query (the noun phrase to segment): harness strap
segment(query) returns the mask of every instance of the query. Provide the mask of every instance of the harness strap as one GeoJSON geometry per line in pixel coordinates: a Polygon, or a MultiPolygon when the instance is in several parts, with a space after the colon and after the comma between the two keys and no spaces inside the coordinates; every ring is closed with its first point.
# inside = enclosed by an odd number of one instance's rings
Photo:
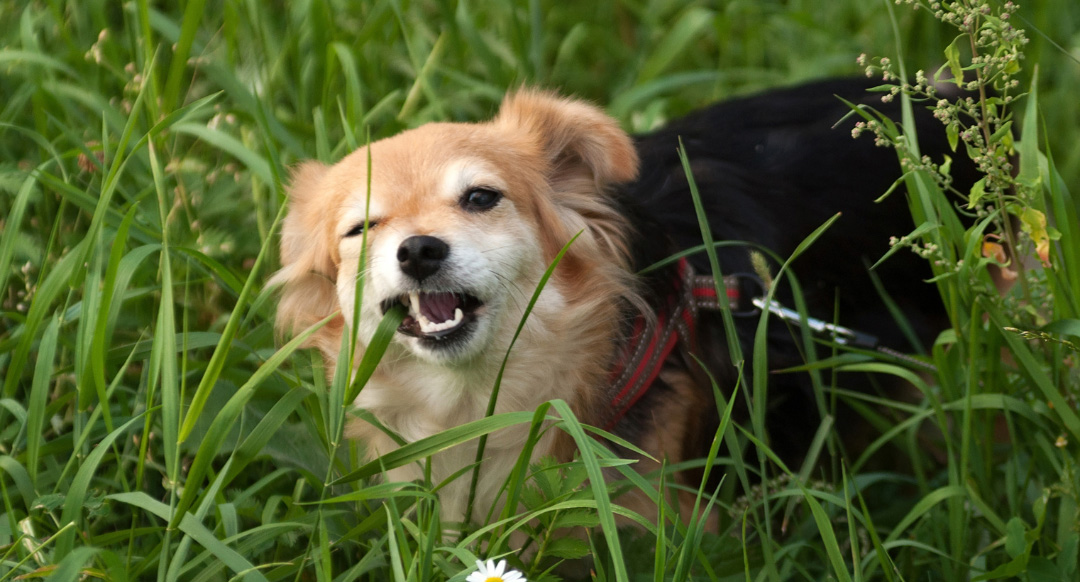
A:
{"type": "MultiPolygon", "coordinates": [[[[696,275],[686,259],[682,258],[678,261],[675,289],[653,319],[640,314],[634,320],[628,339],[609,376],[608,390],[611,412],[605,430],[612,430],[655,381],[668,357],[680,341],[690,353],[696,348],[696,327],[699,311],[718,311],[723,309],[714,278],[708,275],[696,275]]],[[[803,325],[841,345],[881,352],[910,363],[934,370],[934,366],[879,345],[875,336],[809,317],[804,317],[795,311],[743,289],[743,283],[750,281],[755,283],[761,293],[765,292],[763,283],[754,275],[736,274],[722,277],[729,309],[736,315],[748,315],[766,309],[775,316],[790,323],[803,325]]]]}
{"type": "MultiPolygon", "coordinates": [[[[610,431],[645,393],[655,380],[668,357],[680,341],[689,349],[696,344],[696,324],[699,310],[721,310],[714,279],[710,276],[697,276],[685,258],[678,261],[676,289],[653,319],[640,314],[634,320],[629,339],[610,375],[608,391],[611,396],[611,418],[605,428],[610,431]]],[[[722,279],[729,304],[736,311],[746,308],[741,296],[737,276],[727,276],[722,279]]]]}

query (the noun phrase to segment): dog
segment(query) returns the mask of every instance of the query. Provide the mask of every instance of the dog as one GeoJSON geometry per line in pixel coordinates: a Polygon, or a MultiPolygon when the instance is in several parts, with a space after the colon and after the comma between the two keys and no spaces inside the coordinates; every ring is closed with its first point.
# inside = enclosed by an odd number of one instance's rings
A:
{"type": "MultiPolygon", "coordinates": [[[[786,259],[802,239],[838,212],[842,217],[793,264],[811,315],[875,335],[884,344],[901,350],[911,348],[881,301],[865,266],[887,252],[889,235],[904,235],[913,228],[901,193],[874,203],[902,174],[894,152],[851,137],[852,119],[833,127],[851,111],[837,96],[899,118],[899,109],[869,94],[866,80],[830,80],[719,103],[643,136],[631,137],[597,106],[544,91],[524,89],[509,94],[492,120],[479,123],[431,123],[373,143],[328,166],[309,160],[294,170],[280,244],[282,267],[271,282],[282,287],[277,326],[294,332],[337,314],[309,340],[334,364],[346,333],[367,347],[386,311],[400,305],[408,312],[355,404],[408,443],[484,417],[496,378],[503,373],[495,412],[530,411],[555,398],[565,400],[580,421],[612,431],[657,459],[681,462],[706,454],[720,420],[711,382],[728,394],[739,380],[729,341],[751,354],[757,318],[736,318],[736,338],[726,334],[706,252],[663,263],[670,255],[703,245],[702,232],[678,150],[681,137],[713,238],[754,243],[786,259]],[[525,319],[531,296],[560,252],[564,252],[525,319]],[[502,371],[503,360],[523,318],[524,324],[502,371]]],[[[769,443],[782,458],[798,460],[820,420],[808,376],[787,374],[769,377],[769,443]]],[[[947,321],[922,259],[897,253],[876,272],[923,341],[931,338],[947,321]]],[[[488,441],[475,495],[477,508],[498,507],[500,491],[524,444],[527,425],[494,432],[488,441]]],[[[768,329],[769,368],[784,368],[805,362],[789,325],[774,319],[768,329]]],[[[474,462],[476,444],[457,446],[432,457],[430,476],[437,484],[474,462]]],[[[440,493],[443,521],[467,521],[468,476],[447,484],[440,493]]],[[[397,448],[397,441],[372,424],[358,421],[351,432],[376,456],[397,448]]],[[[723,246],[716,251],[723,274],[756,273],[746,246],[723,246]]],[[[558,430],[547,430],[532,454],[570,460],[576,451],[572,441],[558,430]]],[[[928,113],[918,115],[924,152],[937,156],[948,150],[944,133],[928,113]]],[[[420,467],[392,469],[391,480],[421,479],[420,467]]],[[[776,298],[791,301],[790,287],[780,286],[776,298]]],[[[743,296],[738,310],[753,311],[743,296]]]]}

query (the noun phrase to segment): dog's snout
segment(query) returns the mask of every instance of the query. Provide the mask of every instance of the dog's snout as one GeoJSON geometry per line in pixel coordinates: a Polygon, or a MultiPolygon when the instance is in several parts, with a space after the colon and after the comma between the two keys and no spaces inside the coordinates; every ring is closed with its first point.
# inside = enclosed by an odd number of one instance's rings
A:
{"type": "Polygon", "coordinates": [[[409,237],[402,242],[397,251],[397,257],[401,271],[419,281],[420,281],[436,273],[449,253],[449,245],[441,239],[431,236],[419,235],[409,237]]]}

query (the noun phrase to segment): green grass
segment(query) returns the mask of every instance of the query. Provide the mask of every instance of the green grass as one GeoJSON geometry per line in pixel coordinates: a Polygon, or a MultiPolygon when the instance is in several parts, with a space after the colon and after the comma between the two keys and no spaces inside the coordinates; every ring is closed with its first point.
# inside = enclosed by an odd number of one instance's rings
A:
{"type": "MultiPolygon", "coordinates": [[[[597,580],[958,580],[989,572],[1025,580],[1075,579],[1080,535],[1080,418],[1076,413],[1080,326],[1080,233],[1068,187],[1079,179],[1080,5],[1072,0],[1022,2],[1019,23],[1030,30],[1025,75],[1038,63],[1038,110],[1016,109],[1023,126],[1020,175],[1039,180],[1042,205],[1062,233],[1043,281],[1048,304],[981,304],[955,276],[939,282],[957,326],[930,348],[938,373],[926,378],[888,361],[839,359],[839,366],[904,377],[924,393],[919,402],[887,402],[832,386],[827,367],[819,374],[828,393],[853,401],[880,430],[865,457],[838,462],[832,418],[825,415],[815,450],[836,478],[823,482],[809,466],[778,470],[759,427],[727,425],[716,436],[735,448],[758,447],[755,456],[707,459],[727,475],[719,493],[699,492],[700,503],[715,503],[719,534],[672,523],[676,508],[662,507],[661,528],[642,518],[643,529],[613,535],[611,515],[598,511],[620,487],[655,487],[594,442],[562,405],[488,418],[365,463],[360,444],[341,438],[350,393],[344,373],[327,382],[319,355],[273,333],[274,294],[264,284],[277,265],[275,230],[282,214],[288,167],[305,158],[334,161],[364,143],[432,120],[476,120],[491,116],[505,91],[526,84],[555,88],[603,104],[628,130],[641,131],[720,98],[829,75],[858,74],[858,54],[901,56],[909,69],[938,67],[953,36],[922,11],[896,9],[898,39],[884,2],[732,1],[507,2],[374,0],[356,3],[316,0],[276,7],[259,1],[193,1],[167,9],[137,1],[0,0],[0,498],[0,582],[38,577],[185,580],[463,580],[476,558],[508,553],[512,531],[526,532],[532,557],[509,559],[532,580],[544,579],[558,561],[588,554],[597,580]],[[389,486],[371,480],[384,470],[514,423],[538,429],[555,411],[583,450],[582,461],[563,466],[518,464],[506,489],[522,506],[452,536],[438,518],[437,482],[389,486]],[[898,450],[911,471],[872,472],[868,460],[898,450]],[[754,487],[740,485],[765,468],[785,476],[754,487]],[[556,535],[583,525],[609,533],[586,539],[556,535]],[[1031,340],[1003,329],[1010,326],[1048,333],[1051,340],[1031,340]],[[608,490],[597,477],[604,466],[624,476],[608,490]],[[1028,322],[1010,319],[1011,308],[1032,314],[1028,322]]],[[[976,258],[981,231],[954,226],[926,233],[961,256],[976,258]]],[[[946,207],[919,177],[911,177],[915,216],[946,207]]]]}

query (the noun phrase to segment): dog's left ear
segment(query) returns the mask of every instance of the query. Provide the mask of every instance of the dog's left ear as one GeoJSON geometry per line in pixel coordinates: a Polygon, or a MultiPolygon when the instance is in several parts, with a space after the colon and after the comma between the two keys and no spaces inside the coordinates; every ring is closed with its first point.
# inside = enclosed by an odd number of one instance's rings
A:
{"type": "MultiPolygon", "coordinates": [[[[337,250],[333,243],[333,226],[330,218],[334,213],[333,202],[323,182],[329,168],[315,161],[308,161],[294,169],[289,190],[289,211],[283,223],[280,247],[282,267],[271,279],[267,285],[281,285],[281,298],[278,304],[277,327],[282,332],[299,332],[334,312],[339,308],[335,284],[337,269],[337,250]]],[[[336,321],[318,331],[309,343],[323,348],[324,353],[334,354],[339,347],[333,334],[340,329],[340,322],[336,321]]]]}
{"type": "Polygon", "coordinates": [[[631,139],[614,120],[598,108],[581,101],[563,98],[553,94],[539,91],[522,90],[507,96],[495,120],[495,124],[510,128],[524,129],[548,159],[552,170],[550,174],[556,191],[560,190],[559,180],[590,178],[599,186],[633,180],[638,173],[638,157],[631,139]]]}

